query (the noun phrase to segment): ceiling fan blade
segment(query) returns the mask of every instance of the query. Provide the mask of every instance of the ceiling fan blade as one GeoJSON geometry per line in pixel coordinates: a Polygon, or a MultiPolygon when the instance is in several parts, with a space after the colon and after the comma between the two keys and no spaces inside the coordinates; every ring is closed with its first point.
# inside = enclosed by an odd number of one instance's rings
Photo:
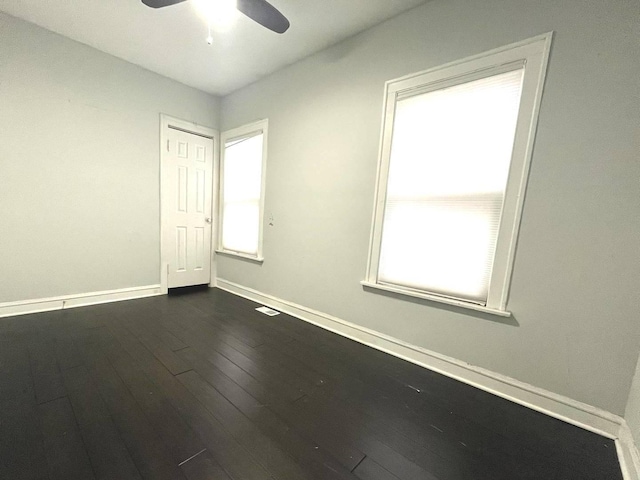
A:
{"type": "Polygon", "coordinates": [[[182,2],[186,0],[142,0],[142,3],[149,7],[154,8],[160,8],[172,5],[182,2]]]}
{"type": "Polygon", "coordinates": [[[277,33],[283,33],[289,28],[290,24],[287,18],[269,3],[265,0],[237,0],[237,9],[242,13],[263,26],[277,33]]]}

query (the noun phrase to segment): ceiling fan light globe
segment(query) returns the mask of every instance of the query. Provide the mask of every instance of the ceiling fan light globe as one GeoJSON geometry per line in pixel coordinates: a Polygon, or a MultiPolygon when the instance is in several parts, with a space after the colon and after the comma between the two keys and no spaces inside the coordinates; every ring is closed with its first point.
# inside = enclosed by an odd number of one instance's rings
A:
{"type": "Polygon", "coordinates": [[[215,30],[220,32],[228,30],[235,22],[238,16],[237,4],[236,0],[192,0],[198,14],[215,30]]]}

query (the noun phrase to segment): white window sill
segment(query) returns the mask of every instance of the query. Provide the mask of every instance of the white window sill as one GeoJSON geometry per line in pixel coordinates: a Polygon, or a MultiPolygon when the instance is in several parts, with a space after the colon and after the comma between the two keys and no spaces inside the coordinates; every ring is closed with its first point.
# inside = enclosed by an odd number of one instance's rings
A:
{"type": "Polygon", "coordinates": [[[365,281],[359,282],[365,287],[394,293],[446,304],[482,312],[503,317],[511,317],[511,312],[509,311],[496,309],[484,306],[430,294],[417,292],[399,287],[378,284],[365,281]]]}
{"type": "Polygon", "coordinates": [[[259,257],[246,254],[239,252],[230,251],[226,250],[220,250],[216,249],[215,252],[226,256],[237,257],[243,259],[252,261],[258,263],[263,263],[264,259],[263,257],[259,257]]]}

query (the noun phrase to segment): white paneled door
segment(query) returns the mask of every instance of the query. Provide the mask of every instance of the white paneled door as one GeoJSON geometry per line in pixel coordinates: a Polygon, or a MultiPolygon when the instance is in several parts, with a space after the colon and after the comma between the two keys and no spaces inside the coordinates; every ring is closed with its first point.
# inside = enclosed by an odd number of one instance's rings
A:
{"type": "Polygon", "coordinates": [[[169,127],[166,132],[165,159],[164,165],[162,202],[163,206],[163,241],[167,255],[168,269],[167,288],[204,284],[210,283],[211,269],[212,207],[213,139],[169,127]]]}

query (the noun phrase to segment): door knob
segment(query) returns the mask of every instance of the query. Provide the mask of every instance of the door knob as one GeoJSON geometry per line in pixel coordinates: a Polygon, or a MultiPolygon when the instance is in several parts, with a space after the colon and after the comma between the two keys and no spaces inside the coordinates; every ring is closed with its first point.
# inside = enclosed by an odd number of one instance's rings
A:
{"type": "Polygon", "coordinates": [[[212,222],[212,221],[211,217],[206,217],[205,220],[206,223],[211,224],[212,222]]]}

